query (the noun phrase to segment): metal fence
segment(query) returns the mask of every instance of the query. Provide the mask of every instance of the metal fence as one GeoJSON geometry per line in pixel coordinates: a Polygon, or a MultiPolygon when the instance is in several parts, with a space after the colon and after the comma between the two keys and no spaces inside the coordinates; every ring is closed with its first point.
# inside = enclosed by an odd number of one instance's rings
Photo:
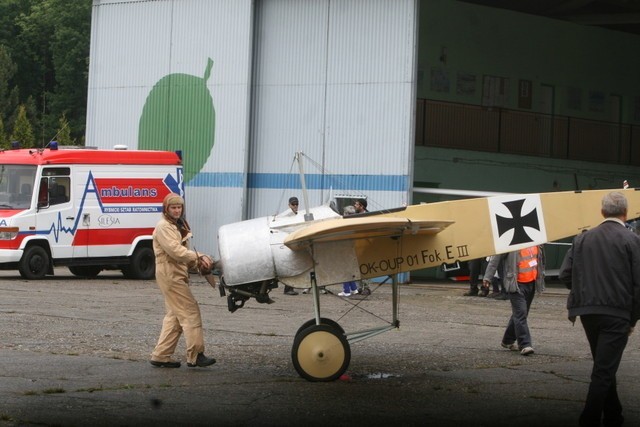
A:
{"type": "Polygon", "coordinates": [[[634,125],[536,113],[500,108],[490,108],[474,105],[418,99],[416,114],[416,145],[525,155],[554,158],[640,166],[640,126],[634,125]]]}

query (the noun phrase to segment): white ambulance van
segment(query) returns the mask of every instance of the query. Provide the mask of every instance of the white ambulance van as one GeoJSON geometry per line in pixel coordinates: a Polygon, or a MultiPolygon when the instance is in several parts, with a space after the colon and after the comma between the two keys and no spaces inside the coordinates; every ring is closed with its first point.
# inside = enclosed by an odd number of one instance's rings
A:
{"type": "Polygon", "coordinates": [[[183,171],[180,153],[165,151],[150,151],[118,149],[102,150],[87,148],[64,149],[54,143],[47,149],[29,149],[0,150],[0,269],[17,269],[24,279],[39,279],[53,272],[54,266],[67,266],[74,275],[92,278],[105,269],[121,270],[127,278],[152,279],[155,273],[155,260],[152,248],[152,233],[161,216],[163,199],[170,191],[183,195],[183,171]]]}

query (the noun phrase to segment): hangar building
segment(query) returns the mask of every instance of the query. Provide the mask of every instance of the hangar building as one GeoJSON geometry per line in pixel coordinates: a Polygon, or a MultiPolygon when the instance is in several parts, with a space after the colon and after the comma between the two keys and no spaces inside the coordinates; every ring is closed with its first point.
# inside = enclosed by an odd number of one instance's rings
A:
{"type": "MultiPolygon", "coordinates": [[[[409,0],[93,0],[93,5],[86,144],[108,149],[119,143],[132,148],[182,150],[185,160],[184,180],[189,217],[199,251],[216,253],[215,232],[221,224],[282,212],[289,196],[302,196],[296,152],[301,158],[311,206],[325,202],[330,195],[366,195],[371,210],[441,199],[470,191],[532,192],[617,187],[626,179],[640,187],[640,78],[640,37],[637,33],[570,21],[540,10],[506,10],[496,1],[409,0]]],[[[512,3],[538,5],[549,2],[525,1],[512,3]]],[[[556,6],[582,2],[553,2],[556,6]]]]}

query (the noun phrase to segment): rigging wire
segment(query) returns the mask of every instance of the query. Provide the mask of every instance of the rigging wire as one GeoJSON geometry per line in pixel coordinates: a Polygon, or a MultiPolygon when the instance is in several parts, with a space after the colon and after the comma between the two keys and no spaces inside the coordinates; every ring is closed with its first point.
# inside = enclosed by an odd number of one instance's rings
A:
{"type": "MultiPolygon", "coordinates": [[[[371,311],[360,306],[362,302],[367,300],[370,295],[372,295],[383,285],[392,277],[388,275],[383,281],[379,283],[371,290],[371,284],[368,285],[371,292],[363,298],[358,300],[356,303],[351,300],[344,300],[352,306],[336,320],[339,322],[352,311],[357,308],[364,312],[385,322],[391,325],[394,323],[390,321],[371,311]]],[[[364,278],[361,282],[365,280],[364,278]]]]}
{"type": "Polygon", "coordinates": [[[275,218],[280,212],[280,210],[283,205],[284,200],[285,196],[285,191],[290,188],[293,188],[293,176],[292,171],[294,167],[296,160],[295,154],[294,156],[287,174],[287,180],[286,184],[282,190],[278,201],[276,205],[272,220],[275,220],[275,218]]]}
{"type": "MultiPolygon", "coordinates": [[[[300,155],[305,157],[324,177],[330,179],[332,183],[337,183],[335,187],[339,188],[344,192],[351,195],[355,198],[357,198],[364,195],[364,191],[359,189],[349,188],[345,179],[341,178],[342,175],[333,172],[308,156],[301,151],[300,155]]],[[[369,196],[366,197],[369,206],[375,206],[375,210],[381,212],[385,212],[385,209],[381,207],[378,202],[369,196]]],[[[334,186],[330,184],[329,188],[334,188],[334,186]]]]}

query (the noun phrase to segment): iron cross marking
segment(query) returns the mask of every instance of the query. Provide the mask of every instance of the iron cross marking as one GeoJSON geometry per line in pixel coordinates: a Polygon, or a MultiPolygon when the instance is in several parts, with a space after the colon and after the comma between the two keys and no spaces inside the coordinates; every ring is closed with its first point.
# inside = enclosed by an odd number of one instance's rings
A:
{"type": "Polygon", "coordinates": [[[538,220],[537,211],[535,208],[527,214],[522,217],[522,207],[525,201],[526,200],[522,199],[502,203],[507,208],[511,214],[512,218],[506,218],[496,214],[496,219],[499,236],[512,229],[515,231],[512,239],[509,245],[514,245],[533,241],[523,227],[530,227],[540,231],[540,226],[538,220]]]}

